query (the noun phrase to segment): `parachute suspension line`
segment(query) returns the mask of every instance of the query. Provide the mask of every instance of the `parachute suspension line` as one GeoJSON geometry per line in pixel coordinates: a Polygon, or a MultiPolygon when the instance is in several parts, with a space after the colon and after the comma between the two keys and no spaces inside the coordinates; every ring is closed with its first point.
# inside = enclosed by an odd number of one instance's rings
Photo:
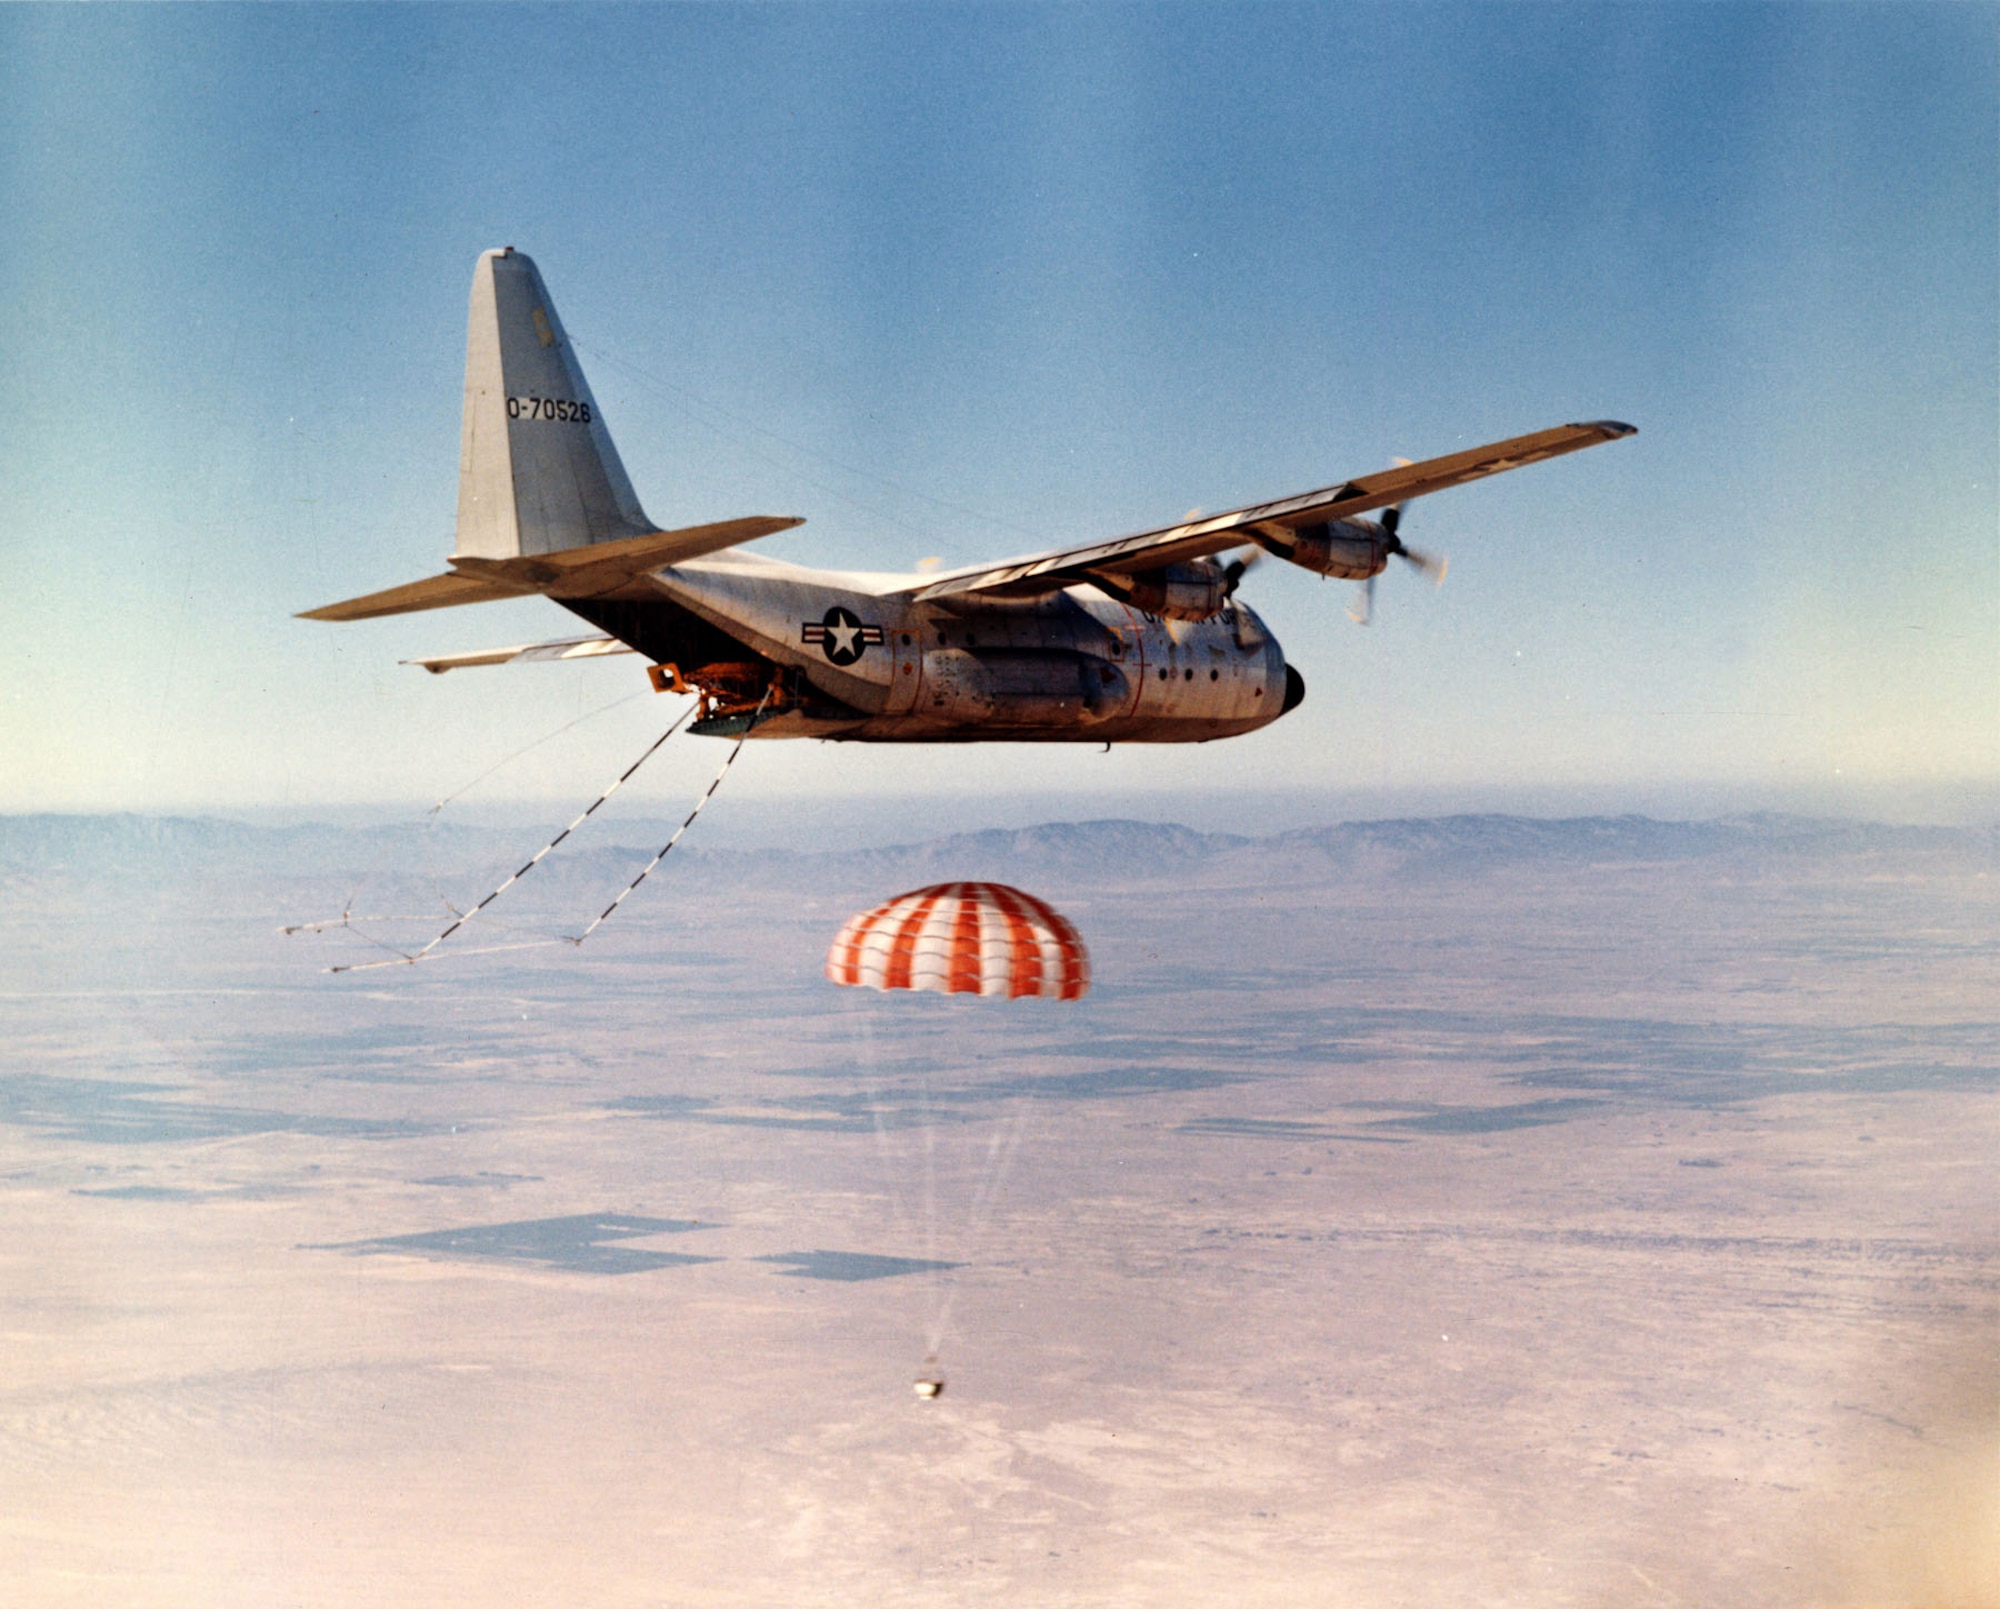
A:
{"type": "MultiPolygon", "coordinates": [[[[974,1258],[987,1242],[987,1230],[1022,1138],[1029,1114],[1029,1101],[1016,1098],[1012,1120],[1003,1129],[997,1127],[989,1139],[979,1181],[968,1212],[962,1254],[974,1258]]],[[[957,1284],[938,1278],[935,1309],[927,1346],[928,1361],[935,1361],[951,1331],[952,1312],[958,1289],[957,1284]]]]}
{"type": "MultiPolygon", "coordinates": [[[[937,1160],[937,1118],[931,1090],[931,1068],[935,1057],[926,1054],[919,1063],[919,1085],[922,1103],[923,1167],[924,1259],[933,1265],[930,1271],[933,1294],[934,1317],[933,1334],[929,1351],[936,1354],[937,1333],[943,1326],[935,1320],[935,1314],[942,1311],[944,1303],[942,1269],[938,1268],[938,1214],[936,1168],[937,1160]]],[[[942,1037],[941,1032],[935,1032],[933,1037],[942,1037]]]]}
{"type": "Polygon", "coordinates": [[[611,916],[619,906],[652,872],[675,846],[717,791],[755,726],[761,718],[772,696],[775,685],[767,688],[749,722],[738,736],[711,783],[667,842],[641,871],[583,931],[569,942],[578,947],[611,916]]]}
{"type": "MultiPolygon", "coordinates": [[[[919,1037],[915,1058],[903,1057],[893,1071],[885,1065],[874,1031],[878,1006],[869,1001],[854,1001],[847,1016],[858,1065],[865,1065],[875,1085],[867,1098],[882,1184],[898,1242],[915,1246],[926,1262],[936,1262],[938,1247],[935,1177],[936,1109],[933,1101],[928,1068],[941,1052],[945,1030],[936,1027],[919,1037]],[[906,1150],[892,1143],[888,1120],[891,1093],[904,1103],[898,1129],[920,1135],[924,1150],[920,1224],[919,1203],[906,1167],[906,1150]]],[[[917,1317],[925,1340],[924,1374],[919,1376],[920,1395],[923,1381],[941,1382],[937,1357],[949,1303],[942,1290],[940,1271],[931,1268],[925,1278],[912,1282],[912,1290],[924,1293],[923,1312],[917,1317]]],[[[910,1035],[899,1039],[907,1052],[910,1035]]]]}
{"type": "Polygon", "coordinates": [[[922,1258],[928,1265],[923,1282],[928,1298],[924,1337],[925,1353],[916,1385],[920,1395],[935,1395],[944,1389],[939,1357],[950,1309],[947,1270],[940,1266],[937,1173],[938,1114],[932,1093],[931,1069],[941,1062],[946,1050],[957,1051],[957,1036],[945,1021],[935,1022],[922,1041],[917,1060],[917,1087],[920,1104],[919,1124],[922,1142],[922,1258]]]}
{"type": "Polygon", "coordinates": [[[592,815],[628,780],[634,775],[659,748],[687,722],[696,707],[691,704],[648,746],[646,750],[577,817],[516,871],[468,911],[462,914],[418,951],[389,960],[332,967],[329,972],[342,972],[405,964],[415,964],[425,959],[447,939],[520,880],[592,815]]]}
{"type": "Polygon", "coordinates": [[[887,1089],[882,1083],[881,1060],[873,1029],[872,1003],[855,1001],[848,1007],[847,1018],[850,1025],[850,1039],[856,1046],[856,1066],[865,1065],[877,1082],[868,1103],[876,1144],[877,1158],[898,1236],[907,1233],[910,1215],[898,1184],[898,1171],[894,1164],[885,1116],[887,1089]]]}

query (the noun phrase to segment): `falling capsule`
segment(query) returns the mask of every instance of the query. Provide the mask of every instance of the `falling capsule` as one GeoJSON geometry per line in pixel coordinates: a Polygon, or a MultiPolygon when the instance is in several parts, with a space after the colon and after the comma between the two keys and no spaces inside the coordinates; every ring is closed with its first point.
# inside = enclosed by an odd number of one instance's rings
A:
{"type": "Polygon", "coordinates": [[[913,1389],[919,1398],[930,1400],[941,1396],[945,1387],[945,1380],[935,1358],[927,1358],[923,1371],[914,1382],[913,1389]]]}

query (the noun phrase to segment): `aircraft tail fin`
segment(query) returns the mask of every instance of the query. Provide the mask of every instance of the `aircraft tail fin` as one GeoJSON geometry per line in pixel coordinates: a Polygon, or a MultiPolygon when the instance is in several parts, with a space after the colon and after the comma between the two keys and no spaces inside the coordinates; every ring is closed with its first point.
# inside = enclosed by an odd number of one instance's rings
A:
{"type": "Polygon", "coordinates": [[[469,311],[455,558],[502,560],[567,551],[652,532],[550,297],[531,258],[510,248],[484,252],[475,268],[469,311]]]}

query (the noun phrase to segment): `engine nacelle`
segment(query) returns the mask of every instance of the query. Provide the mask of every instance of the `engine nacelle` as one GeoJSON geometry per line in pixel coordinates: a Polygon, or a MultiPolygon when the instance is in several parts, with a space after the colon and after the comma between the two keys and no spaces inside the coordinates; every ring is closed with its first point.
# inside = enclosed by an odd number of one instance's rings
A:
{"type": "Polygon", "coordinates": [[[1197,621],[1210,619],[1226,607],[1231,589],[1222,570],[1212,563],[1200,561],[1131,576],[1121,591],[1121,600],[1136,609],[1168,620],[1197,621]]]}
{"type": "Polygon", "coordinates": [[[1362,581],[1381,573],[1394,549],[1393,540],[1382,526],[1370,520],[1342,520],[1304,527],[1297,530],[1295,543],[1289,548],[1272,545],[1272,552],[1319,575],[1362,581]]]}

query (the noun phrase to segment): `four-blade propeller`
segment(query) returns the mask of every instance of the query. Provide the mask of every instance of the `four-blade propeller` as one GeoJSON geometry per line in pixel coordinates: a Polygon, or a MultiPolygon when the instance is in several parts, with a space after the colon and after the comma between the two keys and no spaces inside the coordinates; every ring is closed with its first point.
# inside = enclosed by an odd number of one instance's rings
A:
{"type": "MultiPolygon", "coordinates": [[[[1386,553],[1402,559],[1437,585],[1442,585],[1448,563],[1442,556],[1408,546],[1397,535],[1403,507],[1394,504],[1383,511],[1379,522],[1385,539],[1386,553]]],[[[1371,576],[1360,585],[1354,602],[1348,610],[1349,618],[1364,626],[1371,624],[1375,577],[1371,576]]]]}
{"type": "Polygon", "coordinates": [[[1247,573],[1265,557],[1264,548],[1252,546],[1224,567],[1224,600],[1233,596],[1247,573]]]}

